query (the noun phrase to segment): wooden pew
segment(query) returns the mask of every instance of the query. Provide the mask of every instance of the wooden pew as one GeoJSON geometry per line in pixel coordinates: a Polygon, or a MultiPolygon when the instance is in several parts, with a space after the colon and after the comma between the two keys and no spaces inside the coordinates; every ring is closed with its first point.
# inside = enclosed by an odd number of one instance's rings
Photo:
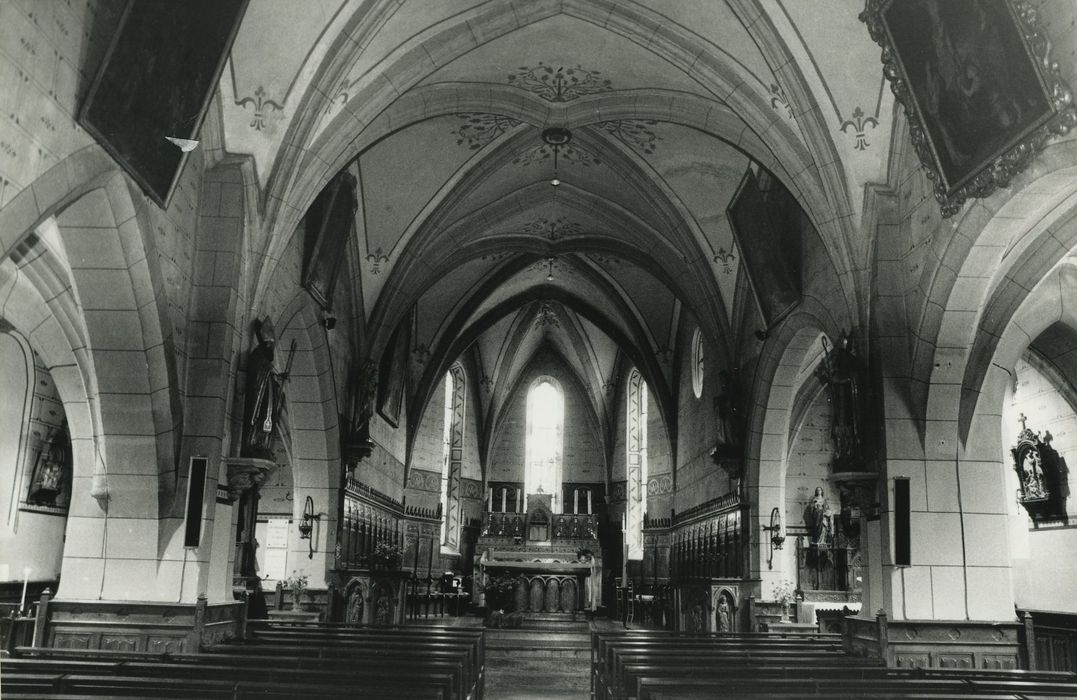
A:
{"type": "Polygon", "coordinates": [[[886,668],[878,661],[845,655],[836,645],[826,642],[806,645],[739,635],[689,637],[649,634],[597,633],[592,636],[595,698],[634,698],[638,700],[700,700],[704,698],[731,697],[746,699],[824,697],[889,698],[1001,698],[1027,700],[1031,698],[1077,698],[1077,675],[1021,671],[886,668]]]}
{"type": "Polygon", "coordinates": [[[324,637],[333,639],[346,638],[371,639],[383,639],[394,638],[415,640],[421,644],[429,640],[468,640],[474,648],[479,670],[484,669],[485,663],[484,630],[475,628],[419,627],[400,626],[388,627],[359,627],[337,623],[295,623],[261,621],[248,625],[248,638],[257,640],[273,638],[279,639],[286,635],[301,636],[305,639],[324,637]]]}
{"type": "Polygon", "coordinates": [[[822,635],[822,642],[798,637],[779,637],[771,639],[764,635],[690,635],[665,633],[655,634],[596,633],[592,635],[592,694],[596,692],[597,685],[602,685],[608,695],[614,686],[619,686],[617,663],[618,655],[632,653],[645,656],[651,652],[659,657],[675,659],[690,654],[706,654],[705,662],[709,661],[709,654],[719,653],[731,659],[736,655],[736,663],[745,663],[755,657],[761,664],[774,665],[774,658],[786,658],[790,663],[805,658],[821,661],[831,660],[838,664],[863,665],[877,665],[881,663],[844,655],[839,644],[835,642],[836,635],[822,635]]]}
{"type": "Polygon", "coordinates": [[[275,623],[268,625],[259,625],[248,631],[254,643],[245,645],[220,645],[207,647],[205,651],[236,653],[255,653],[251,649],[263,649],[272,654],[293,654],[306,645],[325,650],[322,655],[338,655],[345,652],[352,654],[357,647],[370,646],[378,653],[395,650],[405,653],[415,653],[416,649],[454,653],[464,652],[467,656],[468,672],[464,681],[469,695],[482,698],[485,684],[485,661],[484,630],[473,628],[402,627],[388,628],[309,624],[292,625],[275,623]]]}
{"type": "Polygon", "coordinates": [[[688,676],[676,678],[667,675],[639,676],[633,696],[637,700],[700,700],[720,694],[749,700],[769,698],[850,697],[862,698],[947,698],[1010,698],[1024,700],[1031,698],[1074,698],[1077,687],[1074,683],[1016,680],[975,680],[964,677],[959,670],[951,670],[949,678],[938,676],[918,678],[907,669],[885,669],[890,672],[878,678],[822,678],[817,674],[807,677],[775,679],[771,678],[745,678],[688,676]]]}
{"type": "Polygon", "coordinates": [[[205,663],[189,658],[164,661],[135,661],[101,662],[56,658],[11,659],[4,664],[4,697],[13,689],[61,692],[94,692],[98,694],[114,694],[125,688],[152,691],[166,696],[209,697],[238,697],[246,694],[277,693],[276,689],[289,687],[301,691],[300,695],[338,696],[340,688],[367,689],[356,695],[369,698],[390,697],[398,698],[421,697],[448,700],[454,689],[454,681],[449,673],[427,670],[384,669],[376,673],[328,668],[297,670],[248,664],[228,665],[205,663]],[[53,678],[51,685],[40,682],[45,675],[53,678]]]}
{"type": "MultiPolygon", "coordinates": [[[[270,678],[277,686],[299,677],[306,686],[331,677],[348,685],[358,682],[379,686],[388,691],[402,678],[406,684],[415,685],[421,681],[429,685],[444,684],[440,697],[464,700],[481,700],[483,687],[482,668],[483,630],[454,630],[446,635],[438,630],[371,630],[326,633],[309,627],[302,636],[288,640],[302,642],[298,645],[276,642],[257,642],[247,645],[218,645],[205,655],[168,655],[28,649],[19,649],[23,656],[51,657],[58,664],[65,653],[78,655],[66,661],[86,661],[88,656],[123,660],[122,668],[107,665],[97,667],[97,673],[126,675],[149,674],[196,675],[204,679],[211,672],[227,678],[240,678],[250,683],[270,678]],[[440,641],[430,641],[430,636],[437,636],[440,641]]],[[[67,668],[68,673],[84,669],[67,668]]]]}

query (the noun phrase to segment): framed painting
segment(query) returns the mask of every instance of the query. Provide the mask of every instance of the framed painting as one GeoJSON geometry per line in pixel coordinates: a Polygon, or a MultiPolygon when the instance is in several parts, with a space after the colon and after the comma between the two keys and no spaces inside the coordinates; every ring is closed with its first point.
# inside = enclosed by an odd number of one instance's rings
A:
{"type": "Polygon", "coordinates": [[[787,315],[800,301],[802,290],[800,269],[801,225],[802,212],[794,198],[778,180],[761,168],[757,175],[753,167],[749,167],[727,209],[727,214],[737,247],[740,249],[746,272],[765,324],[769,329],[787,315]]]}
{"type": "Polygon", "coordinates": [[[189,151],[171,142],[165,137],[195,141],[249,0],[186,0],[182,2],[128,0],[108,49],[78,115],[79,122],[162,208],[167,206],[189,151]]]}
{"type": "Polygon", "coordinates": [[[392,427],[398,427],[407,380],[408,357],[411,340],[411,323],[405,320],[397,328],[383,357],[378,388],[378,412],[392,427]]]}
{"type": "Polygon", "coordinates": [[[945,218],[957,213],[968,198],[987,196],[1025,169],[1050,135],[1066,133],[1077,121],[1070,91],[1048,55],[1048,40],[1036,24],[1036,10],[1025,0],[868,0],[860,19],[867,24],[871,37],[882,46],[884,72],[908,119],[911,141],[931,181],[945,218]]]}
{"type": "Polygon", "coordinates": [[[342,172],[322,191],[311,206],[305,219],[305,253],[303,285],[319,305],[327,311],[331,311],[333,293],[349,239],[355,236],[355,215],[357,210],[356,179],[349,172],[342,172]]]}

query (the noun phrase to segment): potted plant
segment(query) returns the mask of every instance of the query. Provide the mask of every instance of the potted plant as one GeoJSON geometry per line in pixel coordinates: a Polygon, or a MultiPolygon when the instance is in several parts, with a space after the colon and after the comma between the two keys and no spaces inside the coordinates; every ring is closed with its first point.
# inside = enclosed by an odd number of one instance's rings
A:
{"type": "Polygon", "coordinates": [[[795,600],[796,592],[794,584],[788,580],[783,580],[774,586],[773,593],[774,598],[781,606],[782,613],[781,622],[791,622],[790,609],[792,601],[795,600]]]}
{"type": "Polygon", "coordinates": [[[292,574],[286,581],[286,585],[290,588],[293,604],[292,609],[296,611],[301,610],[303,595],[308,586],[308,575],[305,573],[300,574],[293,570],[292,574]]]}
{"type": "Polygon", "coordinates": [[[396,571],[400,569],[402,565],[404,552],[402,547],[397,544],[383,542],[376,545],[372,558],[372,564],[375,569],[387,571],[396,571]]]}

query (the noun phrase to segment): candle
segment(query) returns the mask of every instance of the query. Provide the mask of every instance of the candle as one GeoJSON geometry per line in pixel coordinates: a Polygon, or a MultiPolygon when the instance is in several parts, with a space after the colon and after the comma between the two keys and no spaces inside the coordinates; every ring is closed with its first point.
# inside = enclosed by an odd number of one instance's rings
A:
{"type": "Polygon", "coordinates": [[[522,494],[522,489],[516,489],[516,504],[514,512],[518,513],[522,512],[521,504],[522,494]]]}
{"type": "Polygon", "coordinates": [[[493,487],[488,487],[487,511],[492,511],[493,505],[493,487]]]}
{"type": "Polygon", "coordinates": [[[574,492],[574,497],[573,514],[579,514],[579,489],[574,489],[573,494],[574,492]]]}
{"type": "Polygon", "coordinates": [[[20,614],[23,614],[26,609],[26,602],[28,582],[29,577],[32,571],[31,567],[26,567],[23,572],[24,574],[24,582],[19,610],[20,614]]]}
{"type": "Polygon", "coordinates": [[[587,514],[589,515],[593,514],[592,507],[592,496],[591,489],[587,489],[586,493],[587,495],[587,514]]]}
{"type": "Polygon", "coordinates": [[[417,532],[416,538],[414,542],[414,557],[413,570],[417,578],[418,572],[419,548],[420,539],[417,532]]]}
{"type": "Polygon", "coordinates": [[[501,507],[501,511],[506,513],[507,507],[507,493],[508,489],[506,487],[502,487],[501,494],[502,492],[501,507]]]}
{"type": "Polygon", "coordinates": [[[434,540],[431,538],[430,544],[428,562],[428,578],[432,572],[432,564],[434,544],[434,540]]]}

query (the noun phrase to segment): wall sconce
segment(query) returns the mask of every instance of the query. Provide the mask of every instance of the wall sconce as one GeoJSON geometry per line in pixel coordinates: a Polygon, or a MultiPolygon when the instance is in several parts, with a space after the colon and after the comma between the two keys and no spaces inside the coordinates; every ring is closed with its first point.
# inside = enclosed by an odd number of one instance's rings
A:
{"type": "Polygon", "coordinates": [[[768,557],[768,569],[772,569],[773,555],[774,551],[782,549],[785,541],[785,536],[782,529],[780,509],[774,506],[771,513],[769,526],[765,525],[761,529],[770,533],[770,549],[768,557]]]}
{"type": "Polygon", "coordinates": [[[309,559],[313,559],[313,544],[314,540],[313,536],[314,526],[314,522],[320,520],[320,515],[314,512],[313,498],[307,495],[304,508],[303,518],[298,527],[301,540],[308,540],[309,544],[309,559]]]}

